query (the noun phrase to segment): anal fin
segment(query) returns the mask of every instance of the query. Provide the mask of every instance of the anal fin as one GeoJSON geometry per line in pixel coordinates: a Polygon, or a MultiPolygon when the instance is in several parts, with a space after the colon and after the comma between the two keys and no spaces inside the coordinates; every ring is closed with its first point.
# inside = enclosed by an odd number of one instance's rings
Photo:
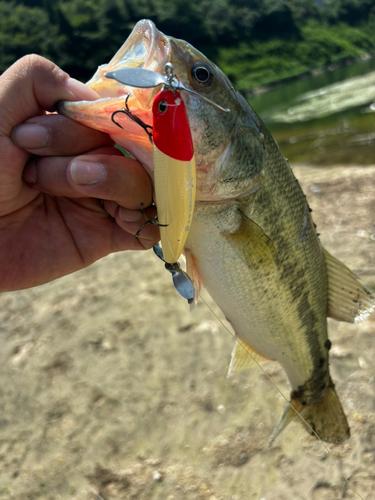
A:
{"type": "Polygon", "coordinates": [[[375,297],[362,285],[357,280],[353,273],[346,266],[331,255],[323,248],[326,263],[328,282],[328,316],[335,319],[348,322],[356,322],[361,319],[365,319],[374,309],[375,305],[375,297]]]}
{"type": "Polygon", "coordinates": [[[256,351],[246,342],[238,337],[236,337],[236,342],[234,348],[232,352],[230,365],[228,371],[228,376],[234,373],[256,366],[269,360],[260,354],[256,351]]]}

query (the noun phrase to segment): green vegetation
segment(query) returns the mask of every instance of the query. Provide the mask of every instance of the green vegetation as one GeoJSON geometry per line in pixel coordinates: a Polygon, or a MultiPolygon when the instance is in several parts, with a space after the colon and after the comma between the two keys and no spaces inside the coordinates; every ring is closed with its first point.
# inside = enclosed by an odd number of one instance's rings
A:
{"type": "Polygon", "coordinates": [[[0,72],[4,71],[11,63],[25,54],[35,52],[51,59],[75,77],[84,80],[89,78],[100,63],[108,62],[127,37],[135,23],[141,18],[148,18],[154,21],[159,29],[169,35],[188,40],[219,65],[241,91],[245,93],[257,87],[293,77],[310,70],[375,51],[375,5],[373,0],[316,0],[315,5],[312,0],[195,0],[189,2],[182,0],[54,0],[0,0],[0,72]]]}
{"type": "Polygon", "coordinates": [[[375,32],[369,36],[363,29],[351,27],[342,23],[332,26],[320,23],[315,20],[309,20],[301,29],[301,39],[297,42],[286,39],[278,38],[262,41],[257,40],[251,43],[242,42],[236,47],[220,48],[218,56],[218,64],[232,81],[236,82],[236,88],[245,93],[254,88],[296,76],[311,70],[323,67],[327,65],[351,58],[355,59],[365,54],[375,52],[375,32]]]}

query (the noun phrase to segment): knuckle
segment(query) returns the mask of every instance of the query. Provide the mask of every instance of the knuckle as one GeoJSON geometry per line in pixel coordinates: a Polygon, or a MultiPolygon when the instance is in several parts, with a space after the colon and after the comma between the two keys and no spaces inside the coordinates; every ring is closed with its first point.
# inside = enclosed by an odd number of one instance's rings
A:
{"type": "Polygon", "coordinates": [[[10,71],[14,80],[24,80],[29,79],[40,82],[41,84],[46,83],[50,85],[56,84],[59,85],[63,85],[65,81],[69,78],[69,75],[62,70],[55,64],[47,59],[37,54],[29,54],[22,57],[11,66],[8,71],[10,71]]]}
{"type": "Polygon", "coordinates": [[[36,54],[29,54],[24,56],[15,63],[19,68],[23,74],[27,74],[31,72],[37,73],[41,71],[53,71],[55,64],[41,56],[36,54]]]}

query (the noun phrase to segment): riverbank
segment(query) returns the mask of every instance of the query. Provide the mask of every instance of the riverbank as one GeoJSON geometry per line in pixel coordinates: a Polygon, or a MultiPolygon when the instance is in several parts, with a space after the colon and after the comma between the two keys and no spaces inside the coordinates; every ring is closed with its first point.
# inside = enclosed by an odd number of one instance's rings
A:
{"type": "MultiPolygon", "coordinates": [[[[0,295],[0,393],[2,410],[0,420],[0,499],[9,500],[187,500],[286,500],[297,498],[305,500],[357,499],[342,478],[344,473],[364,499],[372,500],[375,482],[375,348],[374,341],[375,315],[356,325],[330,321],[331,373],[351,426],[352,438],[341,446],[329,446],[332,456],[299,425],[291,423],[268,452],[264,448],[282,413],[285,402],[261,371],[256,369],[226,378],[233,340],[201,300],[193,313],[173,288],[170,276],[152,252],[129,252],[110,256],[82,271],[37,288],[0,295]]],[[[352,268],[369,287],[375,288],[375,233],[373,215],[375,211],[375,165],[368,167],[296,167],[295,171],[311,205],[322,243],[332,253],[352,268]]],[[[290,390],[284,373],[276,363],[266,363],[264,369],[287,397],[290,390]]],[[[205,299],[221,318],[219,310],[204,292],[205,299]]]]}
{"type": "Polygon", "coordinates": [[[281,88],[291,83],[303,80],[307,78],[315,77],[322,74],[334,71],[345,66],[350,66],[358,62],[375,58],[375,52],[369,52],[371,53],[366,53],[358,57],[348,57],[334,63],[327,64],[320,68],[311,69],[302,73],[285,78],[281,80],[257,87],[257,88],[250,90],[245,94],[246,99],[250,99],[255,96],[274,90],[281,88]]]}

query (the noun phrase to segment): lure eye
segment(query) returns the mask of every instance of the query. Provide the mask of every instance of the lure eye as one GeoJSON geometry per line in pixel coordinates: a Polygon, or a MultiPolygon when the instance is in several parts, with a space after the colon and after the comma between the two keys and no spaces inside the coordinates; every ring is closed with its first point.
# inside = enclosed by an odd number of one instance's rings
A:
{"type": "Polygon", "coordinates": [[[165,114],[168,108],[168,105],[166,101],[162,100],[163,101],[160,101],[158,105],[158,109],[160,113],[165,114]]]}
{"type": "Polygon", "coordinates": [[[212,69],[210,65],[204,62],[196,62],[192,68],[191,73],[194,80],[196,84],[200,86],[209,87],[213,80],[214,74],[212,69]]]}

